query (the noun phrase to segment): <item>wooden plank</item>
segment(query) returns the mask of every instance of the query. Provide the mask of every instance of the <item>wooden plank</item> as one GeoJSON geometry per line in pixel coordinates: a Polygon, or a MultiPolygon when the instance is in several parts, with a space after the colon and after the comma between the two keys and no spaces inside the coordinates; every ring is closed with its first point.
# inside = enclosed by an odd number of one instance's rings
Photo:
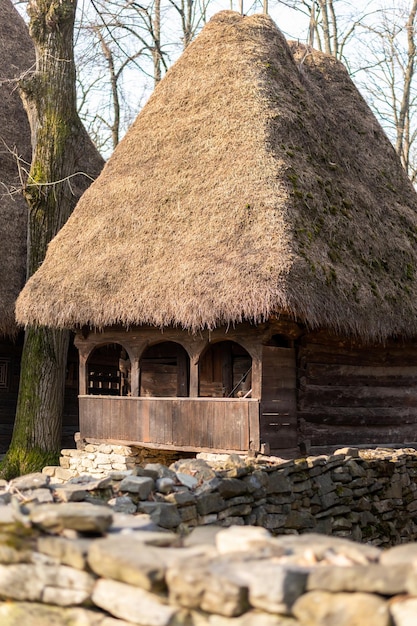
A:
{"type": "Polygon", "coordinates": [[[121,404],[121,399],[119,396],[118,398],[114,398],[114,400],[109,402],[107,410],[104,406],[104,409],[110,417],[108,426],[110,431],[108,438],[120,438],[124,430],[126,423],[124,411],[122,410],[122,406],[125,407],[128,403],[121,404]]]}
{"type": "Polygon", "coordinates": [[[158,403],[152,400],[149,402],[150,416],[150,430],[149,434],[150,440],[156,443],[172,443],[172,400],[166,399],[158,403]]]}
{"type": "Polygon", "coordinates": [[[252,403],[248,403],[248,410],[249,432],[249,447],[251,450],[258,451],[260,450],[260,402],[252,403]]]}
{"type": "Polygon", "coordinates": [[[140,419],[140,426],[138,429],[138,435],[142,441],[147,442],[151,442],[150,435],[150,423],[151,419],[150,410],[151,401],[144,399],[138,399],[137,405],[138,407],[138,412],[140,419]]]}

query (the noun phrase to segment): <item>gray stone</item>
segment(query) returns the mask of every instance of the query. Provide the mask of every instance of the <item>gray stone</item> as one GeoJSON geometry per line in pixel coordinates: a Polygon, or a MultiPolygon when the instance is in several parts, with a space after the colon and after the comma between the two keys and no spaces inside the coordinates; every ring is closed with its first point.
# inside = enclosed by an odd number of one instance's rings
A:
{"type": "Polygon", "coordinates": [[[232,518],[249,515],[252,511],[252,507],[248,504],[242,504],[230,507],[229,507],[219,512],[218,517],[219,520],[227,520],[228,518],[232,518]]]}
{"type": "Polygon", "coordinates": [[[178,481],[183,485],[190,489],[194,489],[198,484],[198,479],[194,476],[189,475],[181,472],[177,472],[176,476],[177,476],[178,481]]]}
{"type": "Polygon", "coordinates": [[[54,532],[59,532],[65,529],[70,529],[83,532],[102,534],[108,529],[112,522],[112,511],[110,507],[99,505],[95,505],[83,502],[76,502],[74,503],[50,504],[42,504],[34,507],[29,516],[32,523],[37,526],[46,530],[54,532]]]}
{"type": "Polygon", "coordinates": [[[129,496],[118,496],[109,500],[107,504],[112,507],[115,512],[119,512],[128,514],[132,514],[136,512],[137,506],[132,500],[129,496]]]}
{"type": "Polygon", "coordinates": [[[217,476],[209,480],[204,481],[194,489],[195,496],[199,497],[204,494],[215,492],[218,488],[222,480],[217,476]]]}
{"type": "Polygon", "coordinates": [[[1,492],[0,495],[0,506],[9,504],[11,501],[12,496],[11,495],[9,492],[1,492]]]}
{"type": "Polygon", "coordinates": [[[10,506],[0,506],[0,531],[2,526],[9,526],[13,524],[16,520],[15,509],[10,506]]]}
{"type": "Polygon", "coordinates": [[[365,477],[366,475],[366,471],[363,466],[356,461],[354,460],[349,460],[346,462],[346,466],[349,470],[350,474],[354,477],[365,477]]]}
{"type": "Polygon", "coordinates": [[[248,585],[249,591],[249,599],[250,603],[253,607],[265,610],[270,613],[289,614],[292,606],[297,599],[305,590],[307,575],[307,570],[294,566],[260,560],[261,561],[251,561],[245,564],[245,567],[239,569],[236,573],[237,578],[248,585]]]}
{"type": "Polygon", "coordinates": [[[143,513],[132,515],[114,512],[113,523],[109,529],[107,534],[116,535],[114,534],[137,535],[146,534],[146,536],[154,535],[160,537],[164,537],[164,545],[170,545],[174,541],[178,540],[178,536],[166,529],[164,529],[155,523],[148,514],[143,513]]]}
{"type": "MultiPolygon", "coordinates": [[[[238,552],[251,552],[256,551],[271,545],[273,541],[271,535],[266,529],[259,527],[248,527],[243,528],[239,527],[233,527],[217,532],[214,536],[217,549],[220,554],[224,554],[238,552]]],[[[284,552],[281,549],[281,554],[284,552]]]]}
{"type": "Polygon", "coordinates": [[[352,458],[359,458],[359,452],[358,448],[349,447],[346,447],[338,449],[334,452],[335,456],[340,454],[345,456],[349,456],[352,458]]]}
{"type": "Polygon", "coordinates": [[[274,615],[254,610],[252,610],[238,617],[229,618],[217,615],[211,615],[207,616],[207,623],[202,623],[198,618],[193,621],[193,625],[198,626],[298,626],[298,623],[294,619],[280,615],[274,615]]]}
{"type": "Polygon", "coordinates": [[[155,487],[154,479],[146,476],[128,476],[122,480],[119,486],[119,490],[122,492],[127,492],[137,494],[140,500],[146,500],[155,487]]]}
{"type": "Polygon", "coordinates": [[[389,568],[376,564],[372,564],[365,566],[339,567],[335,566],[319,567],[315,568],[309,575],[307,587],[308,590],[321,590],[335,592],[343,591],[356,592],[360,591],[370,593],[377,593],[383,595],[394,595],[407,592],[408,566],[403,564],[397,565],[393,565],[389,568]]]}
{"type": "Polygon", "coordinates": [[[46,535],[38,538],[37,543],[37,548],[40,553],[50,556],[57,560],[58,562],[80,570],[84,569],[87,561],[87,555],[88,549],[92,541],[91,539],[70,539],[54,536],[46,535]]]}
{"type": "Polygon", "coordinates": [[[177,508],[174,504],[157,502],[140,502],[138,506],[138,511],[149,514],[153,522],[163,528],[169,529],[178,527],[181,521],[177,508]]]}
{"type": "Polygon", "coordinates": [[[204,545],[217,546],[217,541],[216,536],[221,532],[229,532],[230,529],[225,530],[217,526],[198,526],[191,531],[189,535],[185,536],[183,542],[184,546],[204,545]]]}
{"type": "Polygon", "coordinates": [[[292,613],[303,626],[390,626],[390,618],[388,604],[381,598],[375,595],[362,593],[331,593],[323,591],[312,591],[301,596],[292,607],[292,613]]]}
{"type": "Polygon", "coordinates": [[[98,575],[130,584],[148,590],[161,590],[164,586],[165,566],[157,552],[152,546],[146,545],[128,536],[116,536],[97,540],[91,545],[88,555],[88,563],[92,570],[98,575]]]}
{"type": "Polygon", "coordinates": [[[298,511],[293,510],[289,514],[285,522],[285,528],[292,528],[298,530],[305,530],[314,528],[316,526],[316,522],[314,516],[310,512],[306,511],[298,511]]]}
{"type": "Polygon", "coordinates": [[[177,474],[186,474],[192,476],[199,482],[208,481],[215,477],[216,473],[208,463],[202,459],[183,459],[178,461],[177,461],[170,466],[170,469],[177,474]]]}
{"type": "Polygon", "coordinates": [[[336,486],[333,481],[330,472],[325,473],[320,475],[316,477],[314,481],[318,488],[320,494],[323,495],[327,494],[335,490],[336,486]]]}
{"type": "Polygon", "coordinates": [[[181,522],[185,523],[186,522],[191,523],[191,521],[195,521],[197,523],[198,514],[196,505],[190,505],[188,506],[179,508],[178,511],[179,517],[180,515],[181,522]]]}
{"type": "Polygon", "coordinates": [[[277,471],[268,474],[268,483],[265,491],[269,494],[277,494],[275,493],[284,494],[288,494],[293,492],[293,489],[288,477],[277,471]]]}
{"type": "Polygon", "coordinates": [[[172,478],[166,477],[161,477],[163,478],[158,478],[156,481],[156,487],[157,491],[164,494],[168,494],[172,492],[174,488],[175,484],[175,482],[172,478]]]}
{"type": "Polygon", "coordinates": [[[53,502],[54,500],[53,494],[51,490],[47,488],[39,488],[41,489],[28,490],[24,492],[24,497],[25,503],[32,502],[40,503],[44,503],[53,502]]]}
{"type": "Polygon", "coordinates": [[[216,513],[224,509],[226,505],[224,500],[219,493],[215,492],[213,493],[208,493],[200,495],[197,500],[196,504],[199,515],[205,516],[211,513],[216,513]]]}
{"type": "Polygon", "coordinates": [[[67,483],[60,485],[54,485],[54,492],[57,498],[61,502],[80,502],[84,501],[88,493],[86,489],[81,485],[73,485],[67,483]]]}
{"type": "Polygon", "coordinates": [[[218,489],[219,495],[225,499],[233,498],[240,495],[245,494],[249,491],[247,485],[244,481],[234,478],[226,478],[219,483],[218,489]]]}
{"type": "MultiPolygon", "coordinates": [[[[102,614],[95,611],[79,607],[64,608],[33,602],[12,602],[0,602],[0,625],[5,626],[105,626],[102,614]]],[[[116,626],[125,626],[120,623],[116,626]]]]}
{"type": "Polygon", "coordinates": [[[378,548],[374,546],[363,544],[358,544],[342,538],[336,537],[331,537],[315,533],[305,533],[298,536],[291,535],[278,537],[274,540],[285,549],[286,553],[291,554],[302,554],[308,549],[313,553],[318,561],[323,560],[329,554],[340,555],[347,558],[354,563],[366,565],[370,562],[378,561],[382,551],[378,548]]]}
{"type": "Polygon", "coordinates": [[[102,579],[97,582],[93,592],[92,598],[95,605],[107,611],[114,616],[132,622],[141,626],[169,626],[172,622],[174,617],[178,612],[177,608],[164,604],[154,595],[142,589],[119,582],[102,579]]]}
{"type": "Polygon", "coordinates": [[[417,562],[417,543],[414,542],[396,546],[389,549],[385,551],[381,554],[380,561],[381,565],[389,567],[393,565],[403,564],[407,564],[411,565],[413,562],[417,562]]]}
{"type": "Polygon", "coordinates": [[[157,478],[168,477],[174,480],[176,479],[175,471],[160,463],[147,463],[143,469],[145,475],[150,476],[156,480],[157,478]]]}
{"type": "Polygon", "coordinates": [[[390,603],[390,610],[393,620],[395,626],[416,626],[417,606],[417,597],[400,597],[391,602],[390,603]]]}
{"type": "Polygon", "coordinates": [[[169,590],[169,595],[171,602],[187,608],[196,609],[200,608],[210,613],[216,613],[230,617],[241,615],[249,608],[248,599],[248,590],[246,584],[234,578],[230,563],[221,559],[211,559],[206,556],[201,556],[190,559],[186,562],[177,563],[167,569],[166,578],[169,590]]]}
{"type": "Polygon", "coordinates": [[[110,475],[102,478],[98,478],[98,479],[88,475],[82,475],[73,478],[69,480],[67,484],[72,484],[83,485],[87,491],[103,490],[111,487],[112,482],[112,478],[110,475]]]}
{"type": "MultiPolygon", "coordinates": [[[[0,565],[0,596],[27,601],[44,601],[43,597],[46,588],[50,587],[73,590],[77,592],[77,596],[80,603],[84,602],[90,595],[94,584],[94,580],[88,573],[65,566],[45,565],[16,564],[18,565],[0,565]]],[[[50,596],[48,602],[56,603],[50,596]]]]}
{"type": "Polygon", "coordinates": [[[193,504],[196,502],[196,498],[195,494],[190,491],[186,488],[177,488],[175,491],[165,496],[165,501],[168,502],[182,506],[193,504]]]}
{"type": "Polygon", "coordinates": [[[23,491],[35,489],[44,488],[48,486],[50,481],[50,477],[42,473],[32,473],[14,479],[10,481],[9,485],[9,489],[11,493],[18,493],[19,491],[23,491]]]}

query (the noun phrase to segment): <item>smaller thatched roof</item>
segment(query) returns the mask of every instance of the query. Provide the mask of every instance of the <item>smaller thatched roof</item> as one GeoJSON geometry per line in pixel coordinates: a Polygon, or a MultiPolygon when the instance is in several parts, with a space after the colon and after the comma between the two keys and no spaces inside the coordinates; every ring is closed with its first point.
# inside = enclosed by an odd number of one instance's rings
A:
{"type": "Polygon", "coordinates": [[[23,160],[22,167],[27,170],[31,157],[31,147],[29,123],[20,98],[15,80],[34,66],[35,58],[33,46],[26,26],[10,0],[1,0],[0,7],[0,243],[0,335],[14,335],[17,330],[14,313],[15,301],[25,281],[26,264],[27,207],[21,194],[17,191],[22,187],[15,155],[23,160]]]}
{"type": "Polygon", "coordinates": [[[417,333],[417,197],[389,141],[341,64],[329,56],[287,43],[271,19],[264,15],[245,17],[226,11],[215,16],[163,79],[95,183],[83,196],[67,224],[50,245],[44,264],[31,279],[17,301],[19,322],[63,327],[150,324],[161,326],[172,324],[193,330],[246,319],[258,321],[280,311],[313,325],[370,338],[417,333]]]}

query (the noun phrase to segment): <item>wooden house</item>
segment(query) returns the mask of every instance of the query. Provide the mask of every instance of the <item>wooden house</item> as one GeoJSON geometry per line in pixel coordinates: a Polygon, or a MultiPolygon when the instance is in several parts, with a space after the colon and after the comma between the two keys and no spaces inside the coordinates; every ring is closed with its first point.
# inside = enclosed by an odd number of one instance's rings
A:
{"type": "MultiPolygon", "coordinates": [[[[26,279],[27,207],[22,192],[29,171],[32,151],[30,126],[19,94],[18,80],[35,68],[35,51],[26,25],[10,0],[1,0],[0,5],[0,244],[0,453],[5,452],[10,441],[15,415],[20,373],[20,365],[24,334],[15,321],[15,302],[20,291],[23,287],[26,279]]],[[[78,354],[72,342],[68,355],[64,424],[64,434],[71,437],[78,428],[78,354]]],[[[84,145],[80,146],[80,170],[96,176],[104,163],[86,134],[84,145]]],[[[73,194],[79,198],[91,179],[78,176],[71,181],[73,194]]]]}
{"type": "Polygon", "coordinates": [[[96,181],[82,197],[68,223],[50,245],[45,262],[28,283],[16,303],[19,322],[77,329],[76,343],[80,357],[80,431],[83,438],[189,451],[270,451],[275,454],[294,453],[300,447],[315,449],[345,445],[417,442],[417,197],[388,139],[341,64],[332,57],[286,40],[267,15],[243,16],[225,10],[214,17],[165,76],[96,181]]]}

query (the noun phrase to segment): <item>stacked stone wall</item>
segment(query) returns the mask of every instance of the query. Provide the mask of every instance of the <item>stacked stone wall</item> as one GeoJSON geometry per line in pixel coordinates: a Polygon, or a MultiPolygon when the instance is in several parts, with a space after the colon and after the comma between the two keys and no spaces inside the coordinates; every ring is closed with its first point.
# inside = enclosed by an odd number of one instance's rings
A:
{"type": "MultiPolygon", "coordinates": [[[[388,449],[365,450],[344,449],[332,454],[286,461],[272,457],[247,457],[206,455],[202,458],[177,460],[168,468],[160,464],[156,490],[150,503],[147,492],[144,498],[126,488],[124,497],[130,499],[129,512],[147,512],[153,508],[155,518],[163,510],[173,510],[170,528],[190,528],[202,525],[260,525],[275,534],[315,532],[344,537],[385,547],[417,539],[417,452],[413,449],[392,450],[388,449]]],[[[138,475],[143,474],[143,465],[150,460],[163,460],[167,463],[178,457],[163,458],[162,454],[133,447],[87,443],[83,449],[63,451],[60,468],[44,468],[54,482],[75,479],[84,473],[99,479],[113,472],[124,472],[138,475]]]]}
{"type": "MultiPolygon", "coordinates": [[[[178,472],[176,481],[161,465],[145,466],[141,475],[114,473],[105,478],[79,477],[68,483],[54,484],[46,473],[25,476],[0,486],[0,626],[354,626],[415,626],[417,610],[417,543],[409,543],[386,549],[337,537],[314,533],[273,535],[266,529],[253,526],[232,526],[226,529],[215,525],[182,528],[182,534],[163,527],[174,523],[166,508],[178,511],[192,505],[186,495],[193,492],[192,475],[178,472]],[[145,504],[149,512],[129,514],[117,511],[133,502],[145,504]],[[176,494],[177,503],[162,501],[156,496],[176,494]],[[158,524],[153,516],[159,503],[158,524]],[[187,488],[180,481],[191,481],[187,488]]],[[[227,476],[222,479],[223,488],[214,492],[213,500],[235,500],[237,485],[253,480],[253,473],[239,478],[227,476]]],[[[214,481],[204,464],[200,464],[197,490],[214,481]]],[[[265,489],[288,485],[273,471],[266,475],[265,489]]],[[[218,523],[244,516],[219,517],[218,523]]],[[[233,466],[221,471],[233,472],[233,466]]]]}

